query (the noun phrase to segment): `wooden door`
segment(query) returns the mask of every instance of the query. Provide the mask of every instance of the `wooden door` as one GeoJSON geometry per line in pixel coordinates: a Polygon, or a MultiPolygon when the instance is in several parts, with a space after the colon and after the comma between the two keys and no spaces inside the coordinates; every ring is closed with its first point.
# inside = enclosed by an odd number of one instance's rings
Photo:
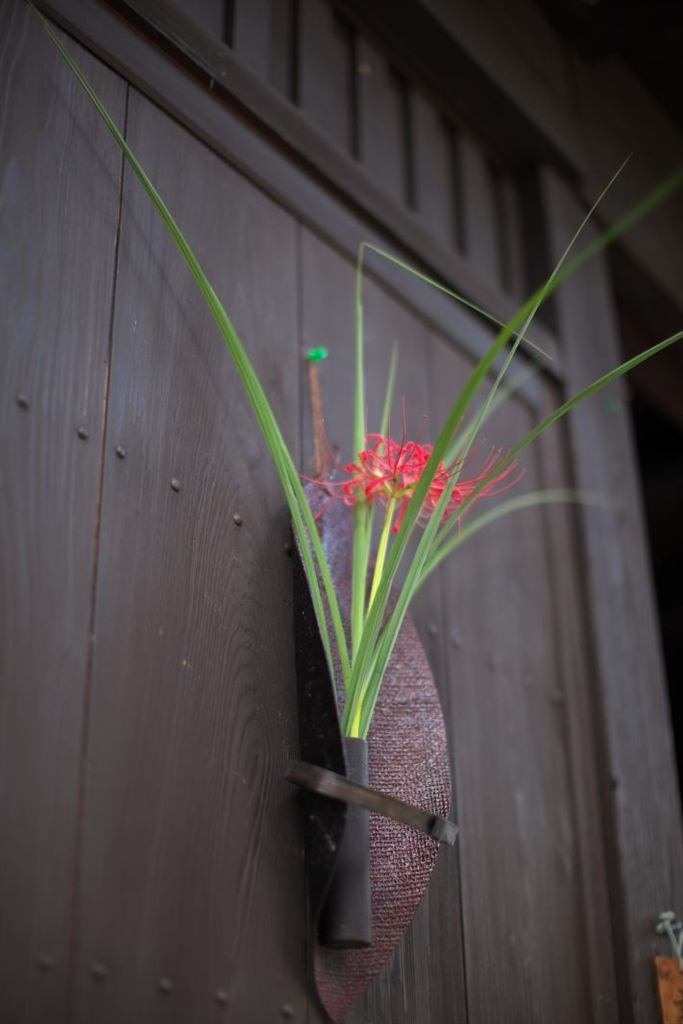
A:
{"type": "MultiPolygon", "coordinates": [[[[3,245],[8,253],[3,275],[3,817],[3,997],[9,1022],[100,1024],[322,1021],[309,981],[302,835],[295,798],[282,776],[297,747],[287,509],[253,417],[215,326],[162,225],[32,15],[18,0],[4,6],[3,245]]],[[[421,591],[414,613],[447,712],[459,837],[456,849],[442,851],[428,894],[391,962],[346,1019],[397,1024],[649,1020],[645,918],[673,899],[680,865],[676,823],[650,812],[648,835],[636,849],[619,846],[646,797],[634,782],[644,758],[668,808],[676,807],[668,751],[649,744],[667,718],[657,684],[646,679],[657,645],[643,652],[639,675],[624,671],[629,654],[606,606],[605,575],[624,596],[611,511],[528,509],[477,534],[421,591]],[[616,673],[639,708],[639,717],[621,714],[616,673]],[[660,862],[652,878],[642,868],[654,855],[660,862]]],[[[366,236],[419,260],[433,239],[436,267],[450,265],[481,302],[504,314],[524,292],[521,189],[474,132],[444,122],[427,94],[411,88],[373,43],[321,3],[309,3],[299,36],[284,34],[263,16],[247,26],[248,5],[237,3],[231,32],[243,85],[268,79],[282,94],[262,93],[273,110],[295,98],[320,139],[285,112],[290,140],[313,146],[328,175],[348,170],[365,208],[318,180],[311,167],[181,71],[101,4],[63,5],[60,14],[125,76],[68,41],[182,227],[239,330],[303,471],[311,456],[303,348],[324,343],[331,353],[320,372],[329,440],[349,455],[355,244],[366,236]],[[361,70],[339,106],[349,51],[361,70]],[[296,76],[282,38],[297,39],[296,76]]],[[[378,416],[391,346],[400,343],[398,396],[404,396],[411,430],[428,414],[430,435],[493,332],[482,321],[376,258],[370,265],[365,296],[370,416],[378,416]]],[[[600,267],[596,286],[582,279],[535,336],[558,356],[554,372],[531,375],[485,427],[489,443],[508,446],[593,370],[569,352],[583,325],[577,310],[598,308],[611,329],[600,267]]],[[[601,471],[595,453],[608,444],[631,473],[619,422],[602,434],[597,404],[580,426],[556,428],[524,456],[525,488],[571,485],[601,471]]],[[[538,188],[552,214],[547,243],[558,249],[580,212],[550,169],[538,188]]],[[[621,621],[651,613],[647,596],[622,602],[621,621]]],[[[629,527],[636,548],[642,537],[637,512],[629,527]]]]}

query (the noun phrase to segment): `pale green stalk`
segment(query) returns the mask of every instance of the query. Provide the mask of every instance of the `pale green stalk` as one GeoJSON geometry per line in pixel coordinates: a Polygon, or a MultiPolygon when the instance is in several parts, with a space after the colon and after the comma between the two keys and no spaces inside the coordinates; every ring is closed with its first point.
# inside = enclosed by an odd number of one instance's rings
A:
{"type": "Polygon", "coordinates": [[[371,608],[381,579],[389,538],[390,536],[397,499],[393,496],[387,503],[384,522],[378,548],[369,601],[369,607],[371,608]]]}
{"type": "MultiPolygon", "coordinates": [[[[370,556],[374,510],[374,505],[365,501],[357,501],[354,511],[359,508],[362,514],[354,518],[353,554],[355,566],[357,558],[357,578],[362,583],[355,598],[359,625],[357,636],[359,643],[365,616],[365,594],[370,556]]],[[[395,343],[392,352],[379,432],[382,436],[386,435],[397,368],[397,346],[395,343]]],[[[357,646],[353,647],[353,654],[357,651],[357,646]]],[[[355,452],[356,458],[359,452],[355,452]]]]}
{"type": "MultiPolygon", "coordinates": [[[[354,517],[352,567],[351,607],[350,611],[352,646],[352,660],[357,652],[361,639],[365,614],[365,602],[367,575],[371,537],[370,514],[364,495],[357,495],[353,513],[354,517]]],[[[355,315],[355,380],[353,450],[354,458],[364,447],[365,423],[364,371],[363,306],[362,297],[363,275],[363,249],[361,245],[358,252],[356,274],[355,315]]],[[[350,695],[347,688],[347,702],[350,695]]]]}

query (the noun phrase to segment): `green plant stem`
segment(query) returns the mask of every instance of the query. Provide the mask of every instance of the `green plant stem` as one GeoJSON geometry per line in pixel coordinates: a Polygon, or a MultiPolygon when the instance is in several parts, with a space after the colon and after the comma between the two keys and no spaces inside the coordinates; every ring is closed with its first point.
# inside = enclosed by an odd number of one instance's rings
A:
{"type": "Polygon", "coordinates": [[[371,609],[377,592],[382,575],[386,554],[388,542],[390,537],[394,514],[397,502],[397,500],[393,495],[388,502],[378,548],[369,601],[369,609],[371,609]]]}
{"type": "Polygon", "coordinates": [[[498,519],[518,511],[550,504],[576,504],[597,506],[607,509],[614,509],[614,504],[607,497],[598,493],[559,488],[535,491],[509,499],[483,513],[465,524],[458,527],[456,535],[444,540],[440,545],[437,537],[437,545],[426,563],[418,585],[423,584],[431,573],[458,547],[481,529],[498,519]]]}

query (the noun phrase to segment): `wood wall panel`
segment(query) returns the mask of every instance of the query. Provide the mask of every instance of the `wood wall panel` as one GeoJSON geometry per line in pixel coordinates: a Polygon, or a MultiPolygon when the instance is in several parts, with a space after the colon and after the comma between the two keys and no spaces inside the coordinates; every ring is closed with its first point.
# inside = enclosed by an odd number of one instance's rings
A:
{"type": "Polygon", "coordinates": [[[405,110],[400,82],[381,52],[366,39],[360,38],[358,46],[359,95],[359,135],[360,157],[365,168],[375,181],[379,182],[383,191],[401,204],[407,199],[406,160],[408,140],[406,135],[405,110]]]}
{"type": "MultiPolygon", "coordinates": [[[[286,760],[297,751],[287,518],[280,489],[215,326],[138,184],[126,173],[108,405],[105,396],[121,162],[73,85],[13,3],[2,6],[9,33],[2,60],[10,101],[3,130],[3,193],[5,401],[4,563],[3,772],[5,1005],[21,1024],[264,1023],[288,1016],[318,1024],[321,1015],[307,989],[303,855],[295,798],[281,780],[286,760]],[[65,1013],[69,944],[75,951],[76,1014],[65,1013]]],[[[650,922],[680,889],[680,845],[669,737],[656,650],[633,639],[654,630],[626,432],[620,415],[608,424],[596,416],[570,429],[571,451],[556,434],[526,456],[526,489],[540,483],[627,481],[617,546],[613,528],[580,514],[589,552],[590,605],[575,567],[584,554],[571,512],[527,511],[476,536],[420,594],[414,613],[447,711],[461,833],[455,850],[443,850],[428,894],[396,955],[350,1015],[348,1024],[567,1023],[654,1019],[648,959],[657,946],[650,922]],[[597,675],[584,648],[597,641],[597,675]],[[642,776],[656,780],[657,802],[642,776]]],[[[330,441],[350,455],[353,345],[354,243],[381,223],[466,292],[501,313],[501,284],[515,295],[523,288],[515,190],[506,171],[496,180],[476,139],[464,136],[462,194],[449,192],[453,156],[431,103],[393,73],[383,51],[362,44],[357,66],[362,167],[341,152],[348,127],[345,99],[331,112],[313,86],[328,63],[305,63],[328,4],[295,34],[292,15],[312,5],[259,0],[257,24],[235,36],[237,58],[206,42],[216,29],[187,35],[193,59],[263,101],[299,162],[235,116],[101,5],[84,4],[67,13],[214,147],[212,153],[138,94],[131,94],[129,137],[205,263],[256,362],[293,448],[310,451],[302,345],[327,345],[331,357],[320,368],[330,441]],[[470,245],[464,260],[443,231],[453,201],[469,220],[454,226],[470,245]],[[373,202],[341,203],[345,175],[360,180],[373,202]],[[332,145],[302,120],[320,100],[319,123],[337,142],[332,145]],[[268,84],[304,101],[301,115],[268,84]],[[315,164],[329,185],[308,175],[315,164]]],[[[461,352],[479,353],[490,336],[481,322],[420,298],[422,285],[382,266],[365,286],[370,425],[377,423],[392,342],[401,344],[397,401],[405,393],[410,433],[429,410],[431,438],[469,366],[461,352]]],[[[617,360],[606,280],[601,269],[595,291],[580,278],[559,314],[573,383],[617,360]]],[[[492,444],[512,442],[536,417],[528,396],[555,397],[536,380],[483,431],[492,444]]],[[[546,182],[555,248],[578,211],[562,185],[546,182]]],[[[85,67],[121,124],[125,88],[85,54],[85,67]]],[[[182,37],[188,25],[175,6],[136,2],[182,37]]],[[[237,0],[233,12],[248,17],[250,0],[237,0]]],[[[339,36],[331,64],[341,76],[339,36]]]]}
{"type": "MultiPolygon", "coordinates": [[[[100,467],[101,424],[105,394],[121,166],[104,128],[28,7],[19,0],[2,4],[0,70],[3,97],[1,214],[2,276],[0,303],[2,345],[2,569],[1,738],[2,760],[2,1018],[10,1024],[43,1024],[65,1020],[77,844],[82,719],[87,701],[91,607],[100,467]]],[[[72,49],[115,117],[124,120],[125,84],[76,45],[72,49]]]]}
{"type": "MultiPolygon", "coordinates": [[[[618,381],[607,394],[589,401],[569,419],[570,449],[578,486],[606,493],[616,506],[616,516],[582,515],[588,589],[586,606],[596,651],[600,736],[604,759],[600,782],[604,819],[610,826],[610,904],[613,917],[622,1022],[656,1022],[659,1012],[654,999],[651,958],[662,951],[653,926],[661,909],[675,905],[683,888],[683,840],[673,747],[642,512],[628,415],[622,386],[618,381]]],[[[573,392],[620,362],[621,354],[605,257],[597,259],[566,283],[557,296],[558,323],[567,342],[568,383],[573,392]]],[[[543,202],[548,216],[552,257],[557,258],[585,211],[565,184],[547,169],[542,174],[543,202]]]]}
{"type": "Polygon", "coordinates": [[[415,177],[415,199],[417,212],[444,245],[453,246],[457,238],[456,217],[456,183],[454,179],[453,139],[452,134],[437,109],[423,92],[417,88],[412,91],[411,107],[413,131],[415,177]]]}
{"type": "MultiPolygon", "coordinates": [[[[138,182],[126,174],[107,437],[95,632],[96,637],[80,911],[79,963],[82,967],[77,1020],[83,1024],[235,1021],[252,1024],[278,1019],[283,1004],[305,1018],[303,850],[294,792],[282,779],[288,758],[297,753],[296,704],[292,640],[291,563],[285,550],[289,525],[284,498],[230,359],[192,279],[138,182]],[[86,974],[93,959],[107,967],[106,985],[86,974]]],[[[254,359],[290,443],[297,445],[297,303],[295,225],[291,219],[147,101],[131,94],[128,139],[194,245],[254,359]]]]}
{"type": "MultiPolygon", "coordinates": [[[[579,506],[560,504],[542,509],[543,536],[553,580],[552,598],[554,627],[558,658],[556,702],[563,712],[571,773],[570,782],[581,875],[581,893],[586,969],[590,984],[593,1021],[603,1024],[617,1024],[618,1012],[614,947],[609,902],[608,826],[603,814],[601,786],[602,770],[598,722],[595,714],[596,676],[592,656],[591,635],[585,612],[586,600],[584,575],[582,569],[579,506]]],[[[544,433],[536,442],[540,466],[540,482],[544,488],[566,487],[573,479],[568,440],[567,420],[544,433]]],[[[561,401],[557,390],[545,381],[541,390],[540,415],[547,415],[561,401]]],[[[592,520],[614,520],[614,509],[588,505],[584,513],[592,520]]]]}
{"type": "Polygon", "coordinates": [[[494,185],[487,156],[478,141],[467,132],[458,135],[458,145],[463,197],[463,238],[465,252],[486,279],[498,283],[501,277],[498,221],[494,185]]]}
{"type": "Polygon", "coordinates": [[[354,61],[354,44],[352,30],[339,20],[330,6],[317,0],[301,0],[300,13],[300,84],[298,100],[303,111],[314,125],[331,138],[346,152],[353,154],[357,130],[354,98],[358,71],[354,61]]]}
{"type": "MultiPolygon", "coordinates": [[[[451,644],[448,662],[449,712],[457,791],[468,1017],[471,1024],[517,1024],[518,1020],[570,1024],[591,1019],[583,944],[583,921],[580,910],[581,878],[572,808],[570,772],[552,606],[553,582],[538,508],[493,523],[465,543],[443,567],[445,628],[451,644]]],[[[491,445],[508,445],[530,429],[532,413],[516,399],[506,403],[485,425],[477,454],[481,459],[491,445]]],[[[441,416],[466,377],[467,364],[443,343],[435,349],[433,397],[441,416]]],[[[539,486],[536,455],[524,454],[525,476],[518,493],[539,486]]],[[[473,518],[487,504],[483,498],[470,514],[473,518]]]]}

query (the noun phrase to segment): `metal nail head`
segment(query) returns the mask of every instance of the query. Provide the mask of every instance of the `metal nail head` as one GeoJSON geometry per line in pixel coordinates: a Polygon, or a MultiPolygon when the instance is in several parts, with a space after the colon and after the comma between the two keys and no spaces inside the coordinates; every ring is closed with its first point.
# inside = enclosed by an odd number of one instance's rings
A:
{"type": "Polygon", "coordinates": [[[228,1003],[229,999],[228,993],[224,989],[220,988],[215,991],[215,999],[219,1005],[225,1005],[228,1003]]]}
{"type": "Polygon", "coordinates": [[[46,953],[42,953],[38,958],[37,964],[41,971],[50,972],[56,967],[56,961],[54,957],[46,953]]]}
{"type": "Polygon", "coordinates": [[[80,439],[85,440],[89,439],[89,433],[87,429],[83,426],[79,426],[77,430],[77,434],[80,439]]]}
{"type": "Polygon", "coordinates": [[[91,964],[90,973],[96,980],[103,980],[108,976],[108,971],[105,965],[100,962],[94,962],[91,964]]]}
{"type": "Polygon", "coordinates": [[[290,1019],[294,1017],[294,1009],[290,1004],[286,1003],[281,1008],[281,1013],[284,1018],[290,1019]]]}
{"type": "Polygon", "coordinates": [[[180,481],[176,478],[172,478],[170,482],[171,489],[175,492],[180,492],[180,481]]]}
{"type": "Polygon", "coordinates": [[[23,409],[27,410],[30,406],[30,402],[27,396],[23,393],[19,393],[16,398],[17,404],[23,409]]]}
{"type": "Polygon", "coordinates": [[[241,526],[243,522],[241,515],[237,514],[236,512],[233,516],[233,520],[236,526],[241,526]]]}
{"type": "Polygon", "coordinates": [[[158,977],[157,980],[157,986],[159,990],[165,993],[170,993],[173,988],[173,984],[171,980],[167,977],[158,977]]]}
{"type": "Polygon", "coordinates": [[[115,449],[116,456],[120,459],[124,459],[126,455],[126,449],[119,445],[115,449]]]}

